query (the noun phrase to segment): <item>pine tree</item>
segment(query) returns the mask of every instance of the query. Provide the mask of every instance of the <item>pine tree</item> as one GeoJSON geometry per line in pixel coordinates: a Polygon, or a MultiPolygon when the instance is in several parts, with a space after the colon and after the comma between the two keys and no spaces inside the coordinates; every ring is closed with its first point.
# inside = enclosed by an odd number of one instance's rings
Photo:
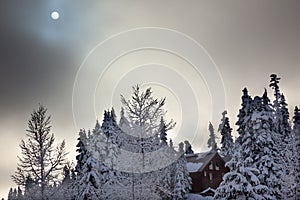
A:
{"type": "Polygon", "coordinates": [[[8,195],[8,200],[13,200],[14,196],[13,198],[13,188],[10,188],[8,195]]]}
{"type": "Polygon", "coordinates": [[[75,192],[74,192],[73,188],[73,184],[75,180],[72,179],[71,174],[71,165],[69,164],[67,165],[65,165],[63,169],[63,178],[62,182],[59,186],[56,192],[56,198],[58,199],[62,199],[71,200],[73,197],[75,192]]]}
{"type": "Polygon", "coordinates": [[[211,150],[217,150],[216,135],[215,136],[213,125],[212,126],[211,122],[209,122],[209,127],[208,129],[210,133],[209,138],[207,142],[209,148],[211,148],[211,150]]]}
{"type": "Polygon", "coordinates": [[[123,107],[121,108],[120,117],[119,126],[122,130],[123,131],[126,133],[130,133],[131,129],[130,124],[128,120],[125,116],[124,108],[123,107]]]}
{"type": "Polygon", "coordinates": [[[300,145],[300,111],[298,107],[296,106],[294,110],[293,123],[293,128],[292,132],[294,137],[293,148],[293,158],[292,162],[294,163],[293,176],[294,174],[295,180],[294,178],[295,183],[293,186],[293,195],[295,199],[300,199],[300,151],[299,153],[300,145]]]}
{"type": "Polygon", "coordinates": [[[64,141],[55,148],[54,143],[55,139],[53,134],[51,134],[51,117],[46,115],[47,110],[44,106],[40,105],[37,111],[34,110],[28,123],[28,127],[26,135],[29,139],[26,141],[22,140],[20,146],[22,153],[22,157],[19,157],[19,161],[18,165],[17,170],[13,176],[12,175],[12,180],[18,185],[25,186],[27,176],[30,175],[34,182],[40,184],[39,191],[40,199],[46,199],[45,192],[48,186],[58,180],[59,173],[66,159],[65,147],[65,143],[64,141]]]}
{"type": "Polygon", "coordinates": [[[252,111],[250,106],[252,102],[252,98],[251,97],[248,93],[248,92],[247,88],[244,88],[242,92],[243,92],[242,101],[242,105],[241,103],[242,108],[239,111],[238,118],[238,122],[237,120],[236,124],[238,127],[237,132],[238,130],[239,136],[235,142],[235,145],[241,145],[241,143],[240,139],[244,134],[245,127],[247,123],[246,123],[252,111]]]}
{"type": "Polygon", "coordinates": [[[75,167],[75,170],[78,174],[79,175],[83,173],[83,165],[85,164],[87,157],[87,151],[86,146],[88,145],[87,140],[87,138],[85,130],[80,129],[79,134],[78,142],[76,146],[77,147],[76,152],[80,153],[76,156],[77,163],[75,167]]]}
{"type": "Polygon", "coordinates": [[[281,163],[280,152],[277,146],[276,139],[276,130],[274,125],[275,121],[274,117],[273,110],[270,104],[270,101],[267,95],[266,89],[261,100],[261,104],[258,100],[254,102],[254,111],[252,115],[250,123],[252,124],[252,135],[256,138],[255,145],[253,148],[254,157],[254,161],[255,165],[260,172],[259,178],[261,183],[269,187],[272,196],[278,199],[282,198],[281,188],[282,184],[281,178],[282,174],[282,167],[281,163]]]}
{"type": "Polygon", "coordinates": [[[17,192],[17,200],[22,200],[23,198],[23,194],[21,189],[19,185],[18,187],[17,192]]]}
{"type": "MultiPolygon", "coordinates": [[[[189,173],[186,166],[186,159],[184,155],[182,153],[181,155],[178,160],[177,160],[175,165],[174,182],[174,186],[172,194],[173,198],[171,199],[176,200],[186,199],[190,189],[191,189],[191,179],[189,175],[189,173]]],[[[183,147],[183,143],[181,143],[179,154],[182,148],[181,147],[183,147]]]]}
{"type": "Polygon", "coordinates": [[[167,145],[167,130],[166,130],[167,128],[163,118],[162,116],[161,118],[159,132],[161,143],[161,145],[167,145]]]}
{"type": "Polygon", "coordinates": [[[194,154],[194,150],[193,152],[192,147],[190,143],[188,142],[190,141],[184,141],[185,145],[185,154],[194,154]]]}
{"type": "Polygon", "coordinates": [[[233,153],[233,147],[234,145],[231,132],[232,132],[232,128],[231,128],[229,123],[229,119],[230,118],[226,117],[227,111],[224,111],[222,114],[221,124],[219,126],[218,130],[222,136],[221,141],[221,152],[220,152],[223,157],[231,157],[233,153]]]}
{"type": "MultiPolygon", "coordinates": [[[[86,147],[87,151],[86,156],[86,160],[82,168],[82,173],[77,178],[75,184],[77,188],[78,194],[76,199],[81,200],[86,200],[101,199],[103,195],[103,191],[102,188],[105,181],[105,175],[109,169],[104,165],[105,155],[105,142],[106,144],[105,136],[102,132],[100,128],[96,132],[94,129],[93,133],[89,139],[88,146],[86,147]]],[[[96,123],[95,129],[98,127],[96,123]]]]}
{"type": "Polygon", "coordinates": [[[275,137],[274,117],[272,107],[265,91],[263,97],[255,97],[250,106],[248,115],[244,115],[244,118],[240,118],[242,128],[239,127],[240,134],[238,140],[240,144],[235,146],[233,157],[227,164],[231,171],[225,175],[222,182],[216,192],[215,197],[217,199],[221,199],[225,198],[230,199],[281,199],[281,182],[280,178],[282,173],[278,158],[279,154],[278,150],[276,146],[275,137]]]}

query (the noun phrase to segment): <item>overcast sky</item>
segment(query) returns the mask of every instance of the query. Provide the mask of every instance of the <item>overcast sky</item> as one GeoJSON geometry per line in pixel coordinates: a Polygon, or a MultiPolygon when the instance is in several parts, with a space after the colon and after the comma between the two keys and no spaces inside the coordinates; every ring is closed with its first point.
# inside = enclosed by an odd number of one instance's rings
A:
{"type": "MultiPolygon", "coordinates": [[[[182,37],[188,36],[200,44],[204,53],[219,74],[213,74],[209,77],[192,76],[191,66],[179,55],[175,56],[168,52],[146,49],[123,56],[106,69],[105,78],[99,80],[95,93],[96,116],[89,116],[87,124],[93,124],[97,117],[101,120],[103,108],[109,108],[105,101],[116,102],[120,93],[128,94],[132,83],[139,83],[152,87],[156,96],[168,96],[171,102],[165,106],[171,110],[169,116],[175,118],[185,128],[177,130],[182,137],[190,131],[187,127],[196,125],[191,120],[192,116],[201,122],[199,135],[195,137],[193,143],[196,149],[201,149],[206,127],[211,114],[200,118],[204,113],[213,110],[214,99],[212,79],[216,79],[216,85],[221,80],[225,100],[220,103],[221,108],[227,109],[233,127],[240,104],[241,91],[246,85],[252,96],[263,94],[263,87],[268,87],[269,75],[276,72],[282,79],[280,86],[286,97],[290,108],[300,104],[299,82],[300,66],[300,1],[294,0],[281,1],[277,0],[228,1],[123,1],[119,3],[111,1],[63,1],[59,0],[43,1],[0,1],[0,113],[0,151],[2,155],[0,167],[0,197],[7,197],[8,187],[16,187],[10,178],[16,168],[20,140],[24,138],[27,121],[31,112],[41,103],[47,107],[52,117],[53,131],[58,142],[66,138],[70,159],[74,161],[76,140],[78,131],[78,119],[73,119],[72,98],[76,74],[80,73],[80,67],[86,57],[96,45],[115,34],[135,28],[148,27],[158,27],[174,30],[182,37]],[[50,12],[57,9],[61,17],[56,21],[50,18],[50,12]],[[189,111],[189,107],[197,104],[198,112],[189,111]],[[110,83],[115,83],[114,93],[109,92],[110,83]],[[165,79],[161,83],[157,78],[165,79]],[[210,104],[206,110],[206,102],[210,104]],[[189,89],[182,93],[185,87],[189,89]]],[[[125,47],[129,41],[120,41],[116,44],[112,42],[105,52],[125,47]]],[[[206,66],[196,66],[201,72],[206,66]]],[[[82,102],[88,101],[83,95],[82,102]]],[[[82,83],[87,90],[89,85],[82,83]]],[[[213,121],[217,129],[217,121],[213,121]]]]}

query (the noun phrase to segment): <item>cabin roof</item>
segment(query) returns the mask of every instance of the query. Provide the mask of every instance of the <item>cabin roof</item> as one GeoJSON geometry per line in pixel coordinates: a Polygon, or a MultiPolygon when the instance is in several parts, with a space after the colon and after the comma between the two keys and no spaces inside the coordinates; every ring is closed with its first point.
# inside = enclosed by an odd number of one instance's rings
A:
{"type": "Polygon", "coordinates": [[[187,154],[186,156],[187,164],[187,168],[189,172],[195,172],[202,171],[212,159],[218,152],[216,151],[209,151],[207,152],[198,153],[192,154],[187,154]]]}

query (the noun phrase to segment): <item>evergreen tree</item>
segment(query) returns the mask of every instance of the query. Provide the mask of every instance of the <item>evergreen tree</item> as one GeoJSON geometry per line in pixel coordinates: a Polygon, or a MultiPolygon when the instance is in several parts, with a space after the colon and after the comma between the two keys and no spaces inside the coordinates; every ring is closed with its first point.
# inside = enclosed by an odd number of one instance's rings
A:
{"type": "Polygon", "coordinates": [[[21,189],[19,185],[18,187],[17,194],[17,198],[18,200],[22,200],[23,198],[22,190],[21,189]]]}
{"type": "Polygon", "coordinates": [[[300,199],[300,151],[299,153],[300,145],[300,111],[298,107],[296,106],[294,110],[293,123],[293,134],[294,138],[293,147],[293,159],[292,161],[294,164],[293,174],[295,178],[294,181],[295,182],[292,186],[293,190],[293,197],[296,199],[300,199]]]}
{"type": "MultiPolygon", "coordinates": [[[[104,164],[105,154],[105,145],[106,141],[104,135],[99,128],[98,131],[93,131],[93,133],[89,139],[86,156],[86,160],[82,168],[82,173],[77,178],[75,184],[77,188],[78,194],[76,199],[81,200],[86,200],[101,199],[103,194],[102,187],[104,183],[105,176],[104,175],[108,170],[104,164]]],[[[97,124],[96,127],[97,129],[97,124]]]]}
{"type": "Polygon", "coordinates": [[[227,164],[231,171],[225,175],[222,182],[216,192],[215,197],[217,199],[281,199],[281,184],[280,177],[282,172],[280,167],[278,158],[279,154],[276,144],[275,139],[274,115],[268,99],[266,91],[262,98],[256,96],[250,105],[249,111],[251,111],[248,116],[246,114],[243,119],[238,119],[242,122],[239,131],[243,134],[240,134],[238,140],[240,144],[235,146],[233,157],[227,164]]]}
{"type": "Polygon", "coordinates": [[[233,147],[234,145],[231,132],[232,132],[232,128],[231,128],[229,123],[229,119],[230,118],[226,117],[227,111],[224,111],[222,114],[221,124],[219,126],[218,130],[222,136],[221,141],[221,152],[220,152],[223,157],[231,157],[233,153],[233,147]]]}
{"type": "Polygon", "coordinates": [[[26,177],[30,175],[35,183],[39,183],[38,192],[42,200],[46,199],[45,192],[48,186],[58,180],[58,177],[63,164],[65,163],[65,159],[66,155],[65,150],[65,143],[64,141],[55,148],[54,143],[55,139],[53,134],[51,134],[51,117],[46,115],[47,110],[44,106],[40,105],[37,111],[34,110],[28,123],[28,127],[26,135],[29,139],[26,141],[22,140],[20,146],[22,154],[22,157],[19,157],[19,161],[18,165],[17,170],[13,176],[12,175],[12,180],[18,185],[25,186],[26,181],[26,177]]]}
{"type": "Polygon", "coordinates": [[[282,198],[281,188],[282,186],[282,182],[281,178],[282,174],[282,168],[280,154],[276,141],[276,130],[274,125],[275,121],[274,117],[273,110],[270,104],[270,101],[267,95],[266,89],[261,100],[261,104],[258,100],[254,102],[254,111],[250,122],[253,129],[252,134],[255,138],[256,136],[255,147],[253,147],[254,159],[254,163],[260,171],[259,179],[261,183],[269,187],[270,189],[271,195],[278,199],[282,198]]]}
{"type": "Polygon", "coordinates": [[[235,145],[241,145],[241,143],[240,139],[244,134],[245,127],[247,123],[247,121],[252,111],[250,106],[252,102],[252,98],[251,97],[248,93],[247,87],[242,90],[243,94],[242,99],[242,105],[241,103],[242,108],[240,108],[238,116],[238,120],[236,123],[236,124],[238,127],[237,132],[238,130],[239,136],[235,142],[235,145]]]}
{"type": "Polygon", "coordinates": [[[76,156],[77,163],[75,167],[75,170],[78,174],[79,175],[83,173],[83,165],[85,164],[87,157],[87,151],[86,146],[88,145],[87,140],[87,138],[85,130],[80,129],[79,134],[78,142],[76,146],[77,147],[76,152],[80,153],[76,156]]]}
{"type": "Polygon", "coordinates": [[[75,180],[72,179],[71,174],[71,165],[69,164],[67,165],[65,165],[63,169],[63,178],[62,182],[58,188],[56,192],[56,198],[59,199],[63,199],[70,200],[74,197],[74,193],[75,193],[73,189],[73,185],[72,185],[75,180]]]}
{"type": "Polygon", "coordinates": [[[190,143],[188,142],[190,141],[184,141],[185,145],[185,154],[194,154],[194,150],[193,152],[192,147],[190,143]]]}
{"type": "Polygon", "coordinates": [[[119,124],[119,126],[122,130],[123,131],[126,133],[130,133],[131,130],[129,121],[128,120],[125,116],[124,108],[122,106],[121,110],[120,115],[121,113],[119,124]]]}
{"type": "Polygon", "coordinates": [[[13,200],[14,199],[13,194],[13,188],[10,188],[8,195],[8,200],[13,200]]]}
{"type": "Polygon", "coordinates": [[[212,126],[211,122],[209,122],[209,127],[208,129],[210,133],[208,141],[207,140],[208,147],[212,149],[213,150],[217,150],[216,135],[215,136],[213,125],[212,126]]]}
{"type": "Polygon", "coordinates": [[[162,116],[161,118],[159,132],[161,143],[161,145],[167,145],[167,130],[166,130],[167,128],[163,118],[162,116]]]}
{"type": "MultiPolygon", "coordinates": [[[[176,160],[174,179],[174,188],[172,194],[173,198],[171,199],[176,200],[186,199],[190,189],[191,189],[191,179],[189,175],[189,173],[186,166],[186,159],[184,155],[183,154],[179,154],[181,155],[177,161],[176,160]]],[[[183,143],[181,143],[180,148],[180,150],[182,149],[181,147],[183,147],[183,143]]]]}
{"type": "Polygon", "coordinates": [[[279,130],[280,120],[281,116],[280,118],[281,113],[280,108],[280,95],[279,82],[280,78],[275,74],[271,74],[270,77],[271,78],[269,86],[274,90],[274,96],[275,98],[273,102],[273,106],[275,111],[275,124],[276,130],[279,130]]]}

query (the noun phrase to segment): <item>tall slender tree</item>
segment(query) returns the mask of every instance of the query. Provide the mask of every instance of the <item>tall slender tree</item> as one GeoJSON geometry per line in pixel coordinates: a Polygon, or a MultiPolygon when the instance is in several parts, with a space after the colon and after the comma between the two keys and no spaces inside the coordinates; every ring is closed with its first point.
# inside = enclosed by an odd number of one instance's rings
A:
{"type": "Polygon", "coordinates": [[[161,145],[167,145],[167,128],[164,120],[162,116],[161,118],[159,130],[159,134],[161,143],[161,145]]]}
{"type": "Polygon", "coordinates": [[[219,126],[218,130],[222,136],[221,141],[221,155],[224,157],[231,157],[233,153],[233,147],[234,145],[231,132],[232,132],[232,128],[231,128],[229,123],[229,119],[230,118],[226,117],[227,111],[225,111],[222,113],[222,117],[221,122],[219,126]]]}
{"type": "Polygon", "coordinates": [[[54,134],[51,133],[51,117],[47,115],[47,110],[44,106],[40,105],[38,109],[34,110],[28,123],[28,127],[26,135],[29,139],[26,141],[22,140],[20,145],[22,156],[18,157],[19,161],[17,169],[14,176],[13,174],[12,179],[17,185],[25,186],[26,181],[26,177],[30,176],[33,180],[38,186],[38,192],[42,200],[47,199],[45,191],[48,186],[59,180],[59,175],[66,161],[65,140],[55,148],[55,141],[54,134]]]}
{"type": "Polygon", "coordinates": [[[294,178],[295,183],[293,185],[293,191],[294,195],[293,195],[295,199],[300,199],[300,151],[299,153],[300,145],[300,109],[296,106],[294,110],[293,123],[293,130],[292,130],[294,138],[293,147],[293,158],[294,168],[293,172],[295,179],[294,178]]]}
{"type": "Polygon", "coordinates": [[[209,133],[209,138],[207,142],[209,148],[211,148],[211,150],[217,150],[216,135],[215,135],[213,126],[211,122],[209,122],[209,128],[208,128],[210,135],[209,133]]]}

